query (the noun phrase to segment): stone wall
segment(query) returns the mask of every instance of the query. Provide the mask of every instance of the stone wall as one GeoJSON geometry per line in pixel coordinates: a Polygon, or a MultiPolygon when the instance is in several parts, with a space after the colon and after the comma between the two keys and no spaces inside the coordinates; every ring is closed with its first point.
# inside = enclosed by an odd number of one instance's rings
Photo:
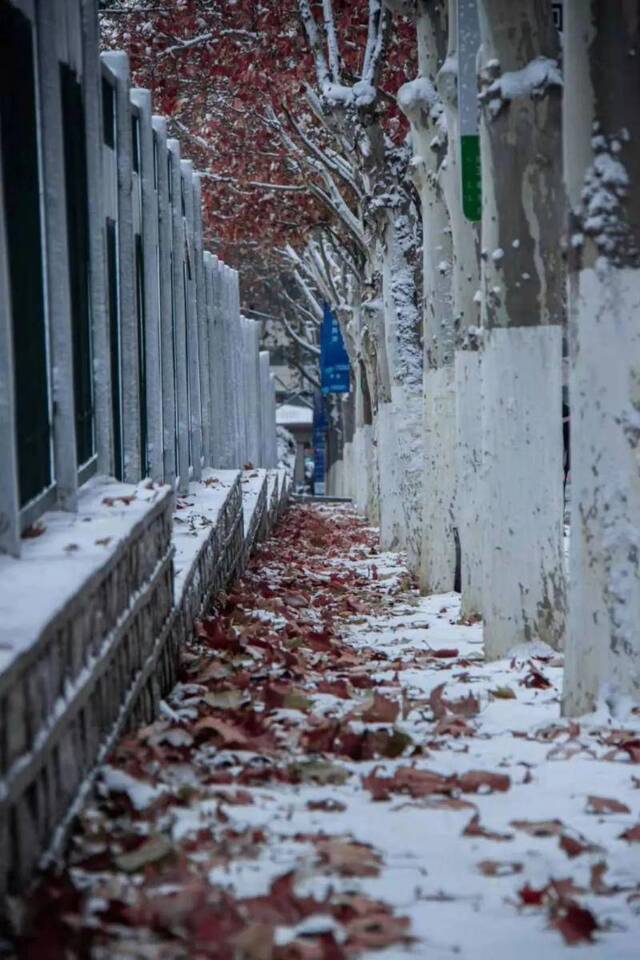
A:
{"type": "Polygon", "coordinates": [[[171,627],[173,614],[172,521],[172,495],[167,489],[149,509],[143,521],[137,521],[101,567],[94,571],[48,623],[34,641],[0,676],[0,892],[20,890],[28,880],[43,851],[51,846],[69,814],[83,782],[118,731],[134,701],[140,697],[138,714],[152,717],[164,679],[154,671],[171,627]]]}

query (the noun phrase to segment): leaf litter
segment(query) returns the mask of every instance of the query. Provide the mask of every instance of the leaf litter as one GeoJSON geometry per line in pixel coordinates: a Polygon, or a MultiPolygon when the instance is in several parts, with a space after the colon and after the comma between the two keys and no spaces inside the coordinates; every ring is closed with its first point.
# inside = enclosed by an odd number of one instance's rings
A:
{"type": "Polygon", "coordinates": [[[95,794],[80,812],[63,866],[46,874],[23,909],[28,922],[16,948],[19,956],[241,960],[344,960],[355,957],[383,958],[517,956],[522,960],[562,957],[571,944],[622,960],[637,958],[640,898],[638,777],[630,773],[640,758],[640,717],[614,727],[603,715],[568,724],[557,719],[562,662],[550,649],[485,665],[481,657],[482,624],[476,618],[460,621],[458,596],[419,597],[401,555],[381,552],[375,531],[346,507],[294,507],[254,556],[246,572],[197,624],[183,652],[180,680],[155,722],[121,737],[100,774],[95,794]]]}

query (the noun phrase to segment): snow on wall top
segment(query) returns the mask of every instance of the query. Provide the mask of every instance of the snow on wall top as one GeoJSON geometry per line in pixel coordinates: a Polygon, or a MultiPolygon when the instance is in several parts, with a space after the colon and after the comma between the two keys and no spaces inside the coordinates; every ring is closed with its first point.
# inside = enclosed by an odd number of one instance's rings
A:
{"type": "Polygon", "coordinates": [[[313,421],[313,411],[307,407],[300,407],[289,404],[283,404],[277,407],[276,414],[276,422],[280,425],[311,425],[313,421]]]}
{"type": "Polygon", "coordinates": [[[217,470],[204,467],[201,481],[190,481],[188,494],[179,497],[173,519],[174,523],[172,539],[175,548],[174,565],[175,575],[174,584],[176,604],[180,603],[186,579],[199,552],[216,523],[239,474],[238,470],[217,470]]]}
{"type": "Polygon", "coordinates": [[[23,539],[20,558],[0,555],[0,673],[4,670],[36,640],[46,626],[116,552],[138,522],[142,521],[159,501],[172,495],[169,486],[159,486],[147,481],[137,485],[126,484],[104,477],[93,477],[79,491],[77,513],[47,511],[32,528],[38,535],[23,539]]]}

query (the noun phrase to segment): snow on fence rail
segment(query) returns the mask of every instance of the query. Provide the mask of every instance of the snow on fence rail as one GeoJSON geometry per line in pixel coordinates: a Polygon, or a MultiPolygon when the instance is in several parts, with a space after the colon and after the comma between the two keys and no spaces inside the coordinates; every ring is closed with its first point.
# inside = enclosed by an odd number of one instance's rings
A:
{"type": "Polygon", "coordinates": [[[132,719],[149,720],[175,679],[179,644],[212,595],[241,570],[251,545],[274,523],[288,494],[289,482],[276,467],[275,391],[267,354],[259,354],[259,325],[240,315],[239,274],[203,248],[200,177],[168,134],[166,119],[153,115],[150,92],[130,87],[128,60],[121,51],[99,55],[96,0],[0,0],[0,549],[0,897],[25,886],[44,851],[61,841],[68,818],[115,734],[132,719]]]}

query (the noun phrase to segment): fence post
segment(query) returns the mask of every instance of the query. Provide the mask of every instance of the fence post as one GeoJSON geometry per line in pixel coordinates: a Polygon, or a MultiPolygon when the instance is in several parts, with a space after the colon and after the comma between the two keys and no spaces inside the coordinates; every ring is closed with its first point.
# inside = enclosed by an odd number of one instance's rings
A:
{"type": "Polygon", "coordinates": [[[240,413],[241,367],[240,360],[242,348],[242,333],[240,323],[234,311],[234,293],[233,289],[234,279],[232,269],[225,264],[223,266],[225,279],[224,290],[223,309],[227,331],[228,393],[229,406],[230,466],[242,469],[242,451],[240,413]]]}
{"type": "Polygon", "coordinates": [[[220,334],[220,358],[218,369],[221,376],[220,398],[221,402],[221,419],[223,443],[223,459],[221,465],[228,468],[236,467],[235,450],[235,411],[234,381],[235,371],[230,310],[230,281],[229,270],[221,260],[217,262],[217,323],[220,334]]]}
{"type": "Polygon", "coordinates": [[[207,351],[206,358],[209,401],[209,462],[211,466],[217,467],[221,466],[222,440],[220,426],[221,403],[220,398],[220,387],[217,364],[220,353],[220,346],[218,332],[216,324],[216,281],[217,259],[211,254],[206,251],[203,255],[206,292],[206,310],[205,319],[207,331],[206,336],[206,343],[207,351]]]}
{"type": "Polygon", "coordinates": [[[136,306],[134,237],[132,195],[132,145],[131,112],[129,97],[129,68],[127,55],[120,51],[102,53],[102,58],[116,80],[116,110],[118,213],[118,247],[119,315],[120,321],[123,453],[123,477],[126,482],[138,482],[141,478],[141,418],[139,372],[138,327],[136,306]]]}
{"type": "Polygon", "coordinates": [[[157,185],[157,173],[154,158],[153,132],[151,122],[151,93],[146,89],[133,88],[130,93],[131,101],[139,109],[140,123],[140,170],[142,197],[142,215],[141,232],[143,253],[144,325],[145,376],[145,396],[141,397],[141,403],[146,404],[147,446],[150,477],[156,481],[161,481],[163,476],[163,451],[162,396],[158,275],[159,235],[157,185]]]}
{"type": "Polygon", "coordinates": [[[20,553],[19,507],[17,453],[14,388],[12,318],[8,257],[6,245],[1,138],[0,130],[0,443],[2,451],[0,458],[0,551],[16,556],[20,553]]]}
{"type": "Polygon", "coordinates": [[[212,431],[210,381],[208,366],[209,358],[209,325],[207,319],[208,302],[207,295],[207,285],[205,273],[205,256],[203,247],[202,200],[201,176],[195,172],[193,179],[193,221],[196,295],[198,340],[199,375],[201,410],[202,454],[205,465],[212,465],[212,431]]]}
{"type": "MultiPolygon", "coordinates": [[[[52,427],[56,504],[60,510],[76,510],[78,472],[74,391],[74,365],[72,331],[72,312],[66,199],[65,162],[59,53],[58,46],[60,23],[55,4],[39,4],[37,8],[38,72],[42,150],[46,271],[48,279],[45,288],[49,327],[51,385],[52,399],[52,427]]],[[[82,131],[73,131],[78,137],[82,131]]]]}
{"type": "Polygon", "coordinates": [[[271,387],[269,366],[270,358],[268,351],[260,351],[259,356],[260,385],[259,398],[260,432],[260,465],[264,467],[270,467],[269,456],[270,424],[269,420],[271,413],[271,387]]]}
{"type": "Polygon", "coordinates": [[[193,166],[191,161],[183,160],[180,165],[183,191],[185,242],[185,296],[189,410],[192,477],[197,480],[201,479],[202,456],[202,439],[200,377],[198,343],[197,294],[196,281],[193,200],[193,166]]]}
{"type": "Polygon", "coordinates": [[[271,405],[270,428],[271,437],[270,450],[270,465],[274,468],[278,466],[278,447],[277,426],[276,415],[277,405],[275,379],[273,374],[270,374],[271,388],[271,405]]]}
{"type": "Polygon", "coordinates": [[[161,358],[162,409],[163,481],[173,486],[176,479],[176,420],[173,315],[172,278],[172,250],[173,224],[172,209],[169,199],[169,156],[167,148],[167,120],[161,116],[154,116],[152,120],[157,176],[158,226],[159,251],[158,256],[158,270],[161,358]]]}
{"type": "Polygon", "coordinates": [[[249,401],[249,419],[248,423],[250,443],[249,460],[256,466],[263,466],[261,454],[261,417],[260,374],[260,322],[249,319],[250,347],[248,354],[249,372],[248,397],[249,401]]]}
{"type": "Polygon", "coordinates": [[[176,377],[176,412],[178,488],[181,495],[189,492],[189,427],[187,355],[184,263],[185,257],[185,231],[182,210],[182,180],[180,164],[180,144],[176,139],[170,139],[167,143],[171,161],[172,254],[175,359],[176,377]]]}
{"type": "Polygon", "coordinates": [[[102,196],[102,151],[103,137],[101,99],[101,62],[96,56],[99,32],[97,11],[93,3],[83,1],[81,9],[83,33],[83,81],[87,146],[87,178],[89,233],[89,277],[92,320],[93,371],[96,452],[98,472],[110,476],[114,471],[114,441],[112,411],[112,391],[107,303],[106,250],[102,196]]]}

